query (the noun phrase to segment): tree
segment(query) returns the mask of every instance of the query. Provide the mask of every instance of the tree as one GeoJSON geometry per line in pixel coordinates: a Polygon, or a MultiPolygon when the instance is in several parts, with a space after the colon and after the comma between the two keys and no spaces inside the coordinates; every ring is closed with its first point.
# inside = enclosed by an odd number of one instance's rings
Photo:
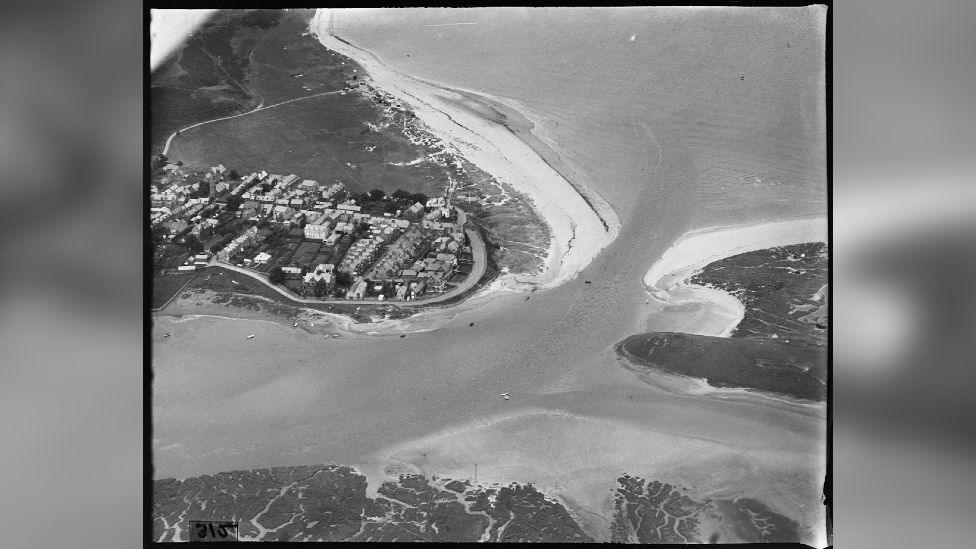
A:
{"type": "Polygon", "coordinates": [[[203,252],[204,248],[203,244],[200,241],[196,235],[190,234],[185,237],[184,245],[194,254],[198,254],[203,252]]]}
{"type": "Polygon", "coordinates": [[[197,193],[196,191],[196,196],[199,198],[209,197],[210,191],[210,184],[207,180],[203,180],[199,182],[199,187],[197,193]]]}
{"type": "Polygon", "coordinates": [[[151,229],[151,242],[154,248],[167,243],[167,238],[168,232],[166,228],[162,226],[157,225],[151,229]]]}
{"type": "Polygon", "coordinates": [[[237,171],[233,169],[230,169],[227,175],[229,179],[232,180],[239,180],[239,175],[237,171]]]}
{"type": "Polygon", "coordinates": [[[404,201],[409,201],[412,195],[408,192],[401,189],[397,189],[392,195],[393,199],[404,201]]]}
{"type": "Polygon", "coordinates": [[[273,284],[282,284],[286,281],[286,276],[284,272],[281,267],[276,265],[272,267],[269,271],[269,281],[273,284]]]}
{"type": "Polygon", "coordinates": [[[226,209],[229,211],[237,211],[240,206],[243,202],[243,198],[237,195],[232,195],[227,198],[226,203],[226,209]]]}
{"type": "Polygon", "coordinates": [[[323,296],[327,291],[328,287],[324,279],[320,279],[315,282],[313,292],[315,297],[319,298],[323,296]]]}
{"type": "Polygon", "coordinates": [[[385,192],[381,189],[374,189],[369,192],[369,196],[370,200],[375,201],[382,200],[385,196],[385,192]]]}
{"type": "Polygon", "coordinates": [[[151,169],[155,170],[165,165],[168,159],[165,154],[160,153],[152,155],[151,160],[151,169]]]}

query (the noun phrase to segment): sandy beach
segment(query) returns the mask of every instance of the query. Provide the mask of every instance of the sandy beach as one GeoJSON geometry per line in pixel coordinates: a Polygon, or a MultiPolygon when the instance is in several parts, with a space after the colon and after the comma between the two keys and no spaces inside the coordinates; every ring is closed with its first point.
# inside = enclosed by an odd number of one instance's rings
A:
{"type": "MultiPolygon", "coordinates": [[[[575,187],[529,146],[505,127],[455,105],[465,97],[446,88],[405,75],[386,65],[371,54],[327,33],[329,10],[318,10],[310,28],[323,45],[356,61],[370,76],[376,88],[389,93],[410,107],[431,132],[455,148],[460,155],[497,179],[511,185],[528,196],[534,207],[550,226],[552,237],[543,272],[537,275],[503,275],[501,284],[510,288],[554,287],[572,279],[585,267],[616,237],[620,225],[609,206],[599,206],[601,213],[607,220],[602,219],[575,187]]],[[[466,95],[480,95],[470,90],[463,90],[466,95]]],[[[491,100],[502,102],[498,97],[491,100]]]]}
{"type": "Polygon", "coordinates": [[[775,247],[810,242],[827,242],[827,219],[824,215],[797,219],[728,227],[709,227],[685,233],[657,260],[644,276],[643,283],[647,291],[656,300],[655,314],[667,308],[675,309],[683,305],[688,309],[697,304],[696,313],[674,325],[675,315],[668,319],[671,326],[660,326],[660,319],[652,320],[649,331],[674,331],[702,335],[729,337],[745,314],[745,306],[734,296],[722,290],[695,285],[687,282],[694,273],[711,263],[738,254],[775,247]]]}

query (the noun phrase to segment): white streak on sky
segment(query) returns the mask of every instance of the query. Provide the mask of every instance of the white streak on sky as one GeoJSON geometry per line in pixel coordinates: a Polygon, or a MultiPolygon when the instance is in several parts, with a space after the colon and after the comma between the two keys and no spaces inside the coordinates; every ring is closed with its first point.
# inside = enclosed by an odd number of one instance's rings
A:
{"type": "Polygon", "coordinates": [[[211,9],[151,9],[150,34],[151,45],[150,52],[150,69],[154,70],[196,30],[204,23],[215,10],[211,9]]]}

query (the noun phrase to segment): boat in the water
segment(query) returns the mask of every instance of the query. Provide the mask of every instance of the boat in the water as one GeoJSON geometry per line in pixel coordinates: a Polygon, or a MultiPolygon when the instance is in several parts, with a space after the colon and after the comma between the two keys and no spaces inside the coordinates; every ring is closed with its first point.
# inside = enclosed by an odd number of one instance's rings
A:
{"type": "Polygon", "coordinates": [[[245,340],[246,339],[251,339],[255,337],[255,336],[256,335],[253,334],[246,336],[245,340]]]}

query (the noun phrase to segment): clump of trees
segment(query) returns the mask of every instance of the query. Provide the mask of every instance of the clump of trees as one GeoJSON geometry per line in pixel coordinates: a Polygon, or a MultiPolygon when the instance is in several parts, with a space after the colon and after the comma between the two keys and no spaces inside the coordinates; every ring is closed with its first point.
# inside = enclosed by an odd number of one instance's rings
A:
{"type": "Polygon", "coordinates": [[[313,289],[313,293],[315,297],[319,298],[326,294],[328,287],[324,279],[320,279],[316,281],[313,289]]]}
{"type": "Polygon", "coordinates": [[[206,180],[200,180],[199,183],[199,187],[195,195],[198,198],[202,198],[209,197],[210,191],[210,183],[206,180]]]}
{"type": "Polygon", "coordinates": [[[234,236],[226,236],[217,242],[213,244],[210,248],[211,253],[215,254],[225,247],[233,240],[234,236]]]}
{"type": "Polygon", "coordinates": [[[203,244],[196,235],[190,234],[185,237],[184,241],[184,245],[191,253],[195,254],[199,254],[203,252],[204,248],[203,244]]]}
{"type": "Polygon", "coordinates": [[[243,202],[243,198],[238,195],[232,195],[226,198],[226,207],[227,211],[237,211],[240,206],[243,202]]]}
{"type": "Polygon", "coordinates": [[[403,202],[407,202],[410,204],[417,202],[424,204],[428,201],[429,197],[422,193],[410,193],[403,190],[399,189],[392,194],[393,199],[403,202]]]}
{"type": "Polygon", "coordinates": [[[350,287],[353,281],[351,275],[345,272],[340,271],[335,273],[336,278],[336,282],[337,286],[350,287]]]}
{"type": "Polygon", "coordinates": [[[168,158],[163,153],[158,153],[151,156],[150,166],[152,170],[158,169],[164,166],[168,162],[168,158]]]}
{"type": "Polygon", "coordinates": [[[417,202],[424,204],[427,202],[428,198],[424,193],[412,193],[402,190],[395,191],[392,195],[388,195],[381,189],[374,189],[368,192],[349,193],[349,198],[355,200],[357,205],[361,206],[363,212],[373,215],[381,215],[384,213],[393,213],[399,209],[403,209],[417,202]]]}
{"type": "Polygon", "coordinates": [[[286,280],[286,275],[281,267],[276,265],[271,268],[268,273],[269,281],[273,284],[283,284],[286,280]]]}

